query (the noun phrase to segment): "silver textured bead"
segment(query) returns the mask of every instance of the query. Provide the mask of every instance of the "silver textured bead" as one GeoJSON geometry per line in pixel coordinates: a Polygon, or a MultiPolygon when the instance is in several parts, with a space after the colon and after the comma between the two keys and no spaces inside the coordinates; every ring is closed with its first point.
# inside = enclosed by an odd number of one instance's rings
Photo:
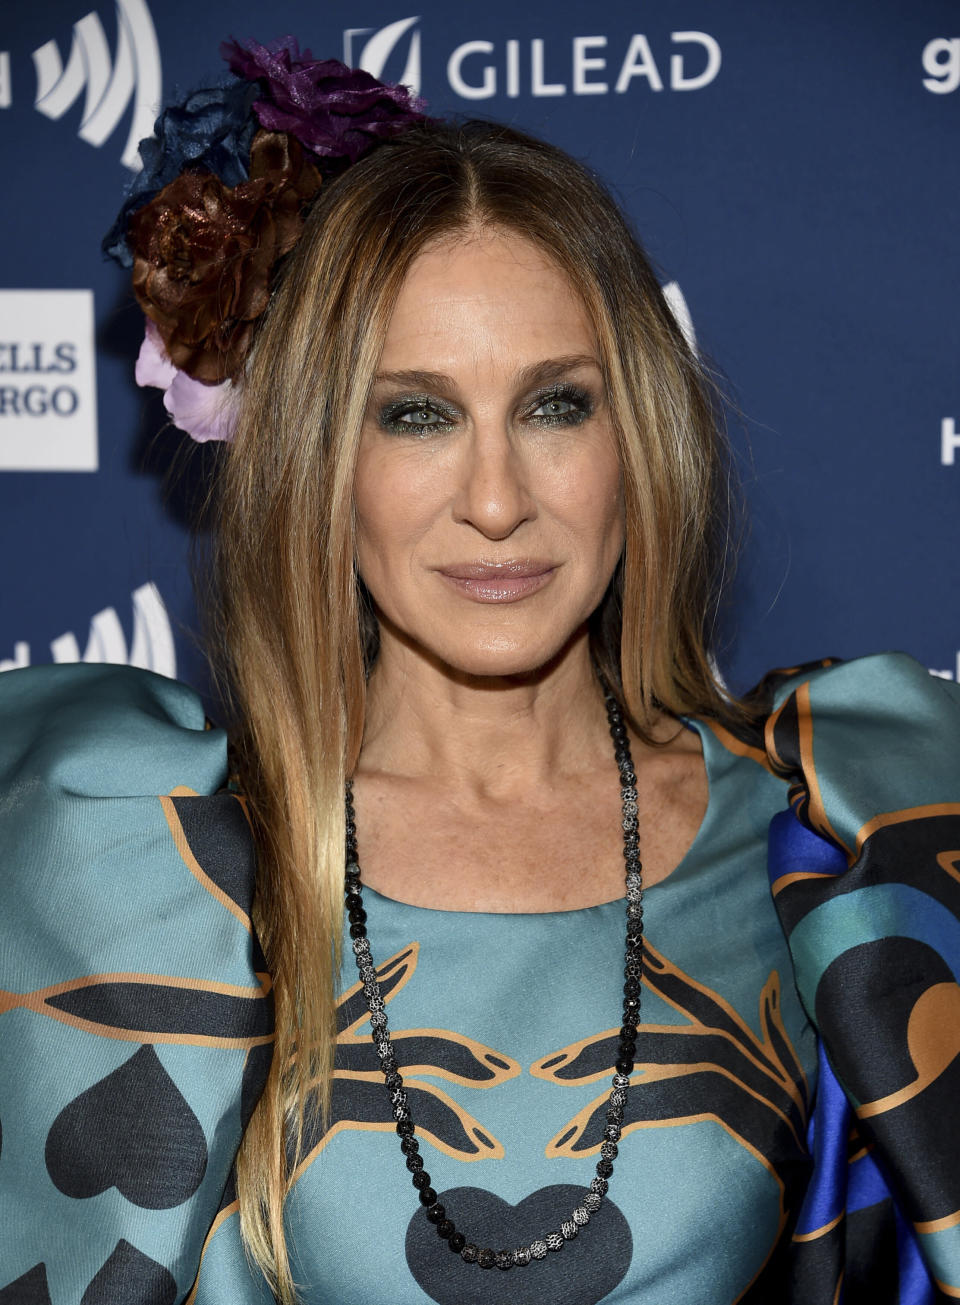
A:
{"type": "Polygon", "coordinates": [[[617,1088],[610,1094],[609,1103],[611,1109],[617,1109],[622,1111],[627,1099],[625,1091],[617,1088]]]}
{"type": "Polygon", "coordinates": [[[387,1027],[388,1022],[385,1012],[376,1011],[370,1017],[371,1028],[375,1034],[381,1034],[387,1027]]]}
{"type": "Polygon", "coordinates": [[[632,786],[625,786],[621,788],[621,797],[622,801],[636,801],[637,797],[637,791],[635,787],[631,785],[632,786]]]}
{"type": "Polygon", "coordinates": [[[627,897],[631,899],[638,898],[642,892],[642,877],[633,871],[627,875],[625,880],[627,897]]]}
{"type": "Polygon", "coordinates": [[[583,1208],[590,1213],[595,1213],[600,1209],[602,1202],[602,1196],[596,1190],[590,1190],[584,1195],[583,1202],[583,1208]]]}
{"type": "Polygon", "coordinates": [[[615,1089],[626,1090],[630,1084],[629,1076],[617,1073],[613,1077],[613,1084],[615,1089]]]}
{"type": "Polygon", "coordinates": [[[586,1207],[586,1203],[574,1209],[572,1216],[574,1223],[581,1227],[586,1225],[589,1221],[590,1216],[590,1212],[586,1207]]]}
{"type": "Polygon", "coordinates": [[[576,1237],[579,1230],[579,1226],[573,1219],[562,1222],[560,1230],[562,1237],[567,1241],[572,1240],[576,1237]]]}
{"type": "Polygon", "coordinates": [[[529,1264],[532,1257],[530,1246],[523,1246],[515,1249],[512,1254],[513,1264],[518,1267],[523,1267],[529,1264]]]}
{"type": "Polygon", "coordinates": [[[638,813],[638,805],[636,801],[632,799],[625,799],[622,804],[622,808],[625,815],[630,816],[636,816],[638,813]]]}
{"type": "Polygon", "coordinates": [[[374,1040],[374,1049],[377,1055],[378,1059],[382,1060],[391,1053],[392,1048],[390,1042],[384,1037],[379,1037],[374,1040]]]}
{"type": "Polygon", "coordinates": [[[564,1242],[563,1236],[557,1232],[550,1232],[544,1239],[547,1249],[554,1252],[558,1252],[563,1248],[564,1242]]]}
{"type": "Polygon", "coordinates": [[[478,1249],[476,1245],[468,1242],[462,1249],[460,1253],[462,1258],[466,1263],[471,1264],[476,1262],[478,1254],[478,1249]]]}
{"type": "Polygon", "coordinates": [[[365,960],[358,963],[358,968],[360,977],[365,987],[367,984],[376,985],[377,981],[376,971],[371,961],[365,960]]]}
{"type": "Polygon", "coordinates": [[[530,1245],[530,1250],[532,1258],[536,1260],[542,1260],[546,1257],[548,1248],[545,1240],[541,1239],[536,1239],[530,1245]]]}
{"type": "Polygon", "coordinates": [[[603,1159],[610,1160],[616,1159],[618,1154],[618,1149],[616,1143],[610,1140],[605,1140],[601,1146],[601,1155],[603,1159]]]}
{"type": "Polygon", "coordinates": [[[630,920],[642,919],[643,915],[643,908],[641,902],[636,899],[628,899],[628,904],[626,914],[630,920]]]}
{"type": "Polygon", "coordinates": [[[368,997],[367,1004],[371,1015],[377,1012],[384,1013],[385,1009],[385,1005],[382,998],[379,995],[368,997]]]}
{"type": "Polygon", "coordinates": [[[362,956],[370,954],[370,946],[368,938],[364,937],[352,940],[352,948],[356,957],[359,958],[362,956]]]}
{"type": "Polygon", "coordinates": [[[596,1175],[592,1180],[590,1186],[592,1191],[602,1197],[607,1194],[608,1186],[608,1181],[596,1175]]]}

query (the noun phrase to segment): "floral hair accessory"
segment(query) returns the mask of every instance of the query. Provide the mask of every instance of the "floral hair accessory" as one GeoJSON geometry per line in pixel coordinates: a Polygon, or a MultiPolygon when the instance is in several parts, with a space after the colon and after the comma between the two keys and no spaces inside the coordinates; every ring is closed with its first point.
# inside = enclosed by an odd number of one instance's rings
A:
{"type": "Polygon", "coordinates": [[[301,235],[309,206],[325,179],[342,170],[378,141],[424,119],[423,104],[403,87],[385,84],[336,60],[314,60],[309,50],[301,53],[292,36],[269,44],[225,42],[220,49],[232,72],[219,86],[196,91],[159,115],[154,136],[140,144],[143,165],[103,246],[106,253],[132,272],[134,292],[148,322],[136,370],[137,384],[164,389],[164,403],[174,423],[198,441],[231,439],[237,420],[237,387],[258,321],[267,306],[277,267],[301,235]]]}

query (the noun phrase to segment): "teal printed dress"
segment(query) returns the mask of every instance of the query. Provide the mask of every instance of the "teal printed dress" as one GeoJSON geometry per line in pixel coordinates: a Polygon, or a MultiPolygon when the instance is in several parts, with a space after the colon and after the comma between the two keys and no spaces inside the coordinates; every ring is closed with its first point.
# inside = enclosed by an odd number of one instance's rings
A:
{"type": "MultiPolygon", "coordinates": [[[[561,1253],[510,1272],[467,1265],[435,1234],[404,1169],[349,947],[345,947],[332,1117],[303,1136],[286,1217],[294,1274],[306,1305],[631,1302],[637,1305],[923,1305],[960,1296],[960,693],[903,656],[884,656],[770,676],[757,692],[758,725],[738,738],[697,719],[711,792],[703,824],[679,867],[647,892],[643,1021],[615,1173],[602,1209],[561,1253]]],[[[248,919],[255,867],[241,799],[224,790],[226,745],[186,687],[134,669],[42,667],[0,677],[0,1305],[269,1305],[272,1297],[243,1255],[231,1165],[272,1054],[270,979],[248,919]]],[[[470,1240],[508,1251],[560,1226],[594,1174],[616,1051],[624,904],[541,914],[468,914],[407,906],[366,890],[369,934],[423,1156],[441,1199],[470,1240]]]]}

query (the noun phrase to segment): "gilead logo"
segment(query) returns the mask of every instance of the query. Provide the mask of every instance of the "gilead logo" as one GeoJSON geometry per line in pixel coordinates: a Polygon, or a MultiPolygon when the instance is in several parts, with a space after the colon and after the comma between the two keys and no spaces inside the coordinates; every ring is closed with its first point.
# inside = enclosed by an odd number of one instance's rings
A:
{"type": "MultiPolygon", "coordinates": [[[[446,59],[446,79],[451,92],[465,100],[483,100],[502,94],[511,99],[527,93],[535,97],[623,94],[641,85],[652,91],[697,91],[713,82],[721,69],[722,53],[717,39],[704,31],[671,32],[668,42],[655,49],[645,34],[635,33],[620,39],[602,35],[579,35],[566,38],[508,39],[499,43],[484,39],[468,40],[456,46],[446,59]]],[[[395,21],[382,29],[358,28],[344,31],[344,61],[381,78],[392,55],[408,40],[403,72],[392,66],[387,79],[401,82],[418,94],[422,88],[421,44],[417,15],[395,21]]]]}

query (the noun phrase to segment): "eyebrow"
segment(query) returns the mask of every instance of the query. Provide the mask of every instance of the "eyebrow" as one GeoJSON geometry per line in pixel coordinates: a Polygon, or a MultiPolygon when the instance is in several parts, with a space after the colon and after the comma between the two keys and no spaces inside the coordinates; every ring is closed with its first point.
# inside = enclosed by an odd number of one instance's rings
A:
{"type": "MultiPolygon", "coordinates": [[[[521,369],[515,375],[515,383],[519,386],[548,384],[559,379],[567,373],[580,367],[589,366],[599,368],[600,364],[595,355],[575,354],[539,361],[521,369]]],[[[374,384],[390,384],[426,390],[451,391],[457,388],[453,378],[443,373],[413,369],[378,373],[374,379],[374,384]]]]}

